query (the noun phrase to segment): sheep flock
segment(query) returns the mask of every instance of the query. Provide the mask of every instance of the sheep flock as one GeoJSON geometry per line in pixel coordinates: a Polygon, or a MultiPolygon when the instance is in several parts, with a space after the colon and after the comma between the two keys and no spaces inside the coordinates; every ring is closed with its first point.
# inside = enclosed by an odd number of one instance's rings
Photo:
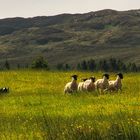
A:
{"type": "Polygon", "coordinates": [[[107,92],[118,92],[119,90],[122,91],[122,84],[123,74],[121,73],[116,74],[116,79],[114,80],[109,80],[109,77],[110,75],[106,73],[104,74],[103,74],[101,79],[97,79],[93,76],[88,78],[83,78],[79,84],[77,82],[78,76],[76,75],[72,75],[71,78],[72,78],[71,82],[67,83],[64,88],[64,93],[68,93],[83,92],[91,92],[96,91],[101,94],[103,94],[107,92]]]}

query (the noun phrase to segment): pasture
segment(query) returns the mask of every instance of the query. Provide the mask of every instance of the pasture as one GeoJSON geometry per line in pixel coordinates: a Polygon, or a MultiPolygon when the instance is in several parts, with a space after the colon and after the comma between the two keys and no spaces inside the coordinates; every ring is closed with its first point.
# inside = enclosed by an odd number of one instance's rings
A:
{"type": "MultiPolygon", "coordinates": [[[[140,73],[130,73],[124,74],[122,93],[115,93],[100,95],[96,92],[88,93],[76,93],[72,95],[64,95],[63,90],[65,84],[71,80],[70,76],[73,74],[78,74],[78,83],[81,78],[89,77],[94,75],[97,79],[101,77],[102,73],[82,72],[58,72],[44,71],[22,70],[19,71],[0,71],[0,87],[4,87],[6,86],[10,87],[10,93],[0,95],[0,139],[3,140],[72,140],[140,140],[140,73]]],[[[115,79],[115,74],[111,73],[110,79],[115,79]]]]}

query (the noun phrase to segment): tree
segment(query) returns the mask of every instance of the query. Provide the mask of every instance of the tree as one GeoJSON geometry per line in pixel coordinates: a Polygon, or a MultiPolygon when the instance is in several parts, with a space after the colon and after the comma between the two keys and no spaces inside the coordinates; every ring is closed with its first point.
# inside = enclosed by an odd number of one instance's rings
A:
{"type": "Polygon", "coordinates": [[[81,69],[83,70],[87,70],[88,68],[87,63],[84,59],[81,63],[81,69]]]}
{"type": "Polygon", "coordinates": [[[105,71],[107,71],[108,67],[106,60],[100,60],[98,63],[98,70],[105,71]]]}
{"type": "Polygon", "coordinates": [[[117,60],[117,63],[118,71],[123,71],[123,72],[127,71],[126,65],[120,60],[117,60]]]}
{"type": "Polygon", "coordinates": [[[104,71],[108,71],[109,69],[109,68],[108,64],[106,60],[103,60],[103,62],[102,66],[104,71]]]}
{"type": "Polygon", "coordinates": [[[25,64],[25,68],[29,68],[29,65],[27,64],[25,64]]]}
{"type": "Polygon", "coordinates": [[[80,70],[89,70],[91,71],[96,70],[113,72],[121,71],[124,72],[130,71],[131,72],[135,72],[140,71],[140,67],[139,67],[134,63],[130,63],[126,65],[125,63],[118,59],[112,58],[108,59],[110,60],[102,59],[100,60],[95,62],[93,59],[91,59],[87,61],[83,60],[82,62],[77,64],[77,69],[80,70]]]}
{"type": "Polygon", "coordinates": [[[133,72],[137,72],[137,67],[135,63],[132,63],[131,70],[133,72]]]}
{"type": "Polygon", "coordinates": [[[95,60],[91,59],[87,62],[88,68],[90,71],[96,70],[96,65],[95,60]]]}
{"type": "Polygon", "coordinates": [[[66,63],[67,64],[60,63],[56,65],[57,70],[70,70],[71,69],[70,65],[66,63]]]}
{"type": "Polygon", "coordinates": [[[56,65],[57,70],[63,70],[64,68],[63,69],[63,65],[64,64],[60,63],[56,65]]]}
{"type": "Polygon", "coordinates": [[[5,64],[5,67],[8,71],[10,69],[10,65],[8,61],[9,60],[6,60],[4,66],[5,64]]]}
{"type": "Polygon", "coordinates": [[[17,68],[20,69],[20,64],[17,64],[17,68]]]}
{"type": "Polygon", "coordinates": [[[127,67],[128,71],[133,72],[137,72],[138,70],[138,69],[135,63],[129,63],[127,67]]]}
{"type": "Polygon", "coordinates": [[[32,66],[32,68],[41,69],[48,69],[48,65],[47,61],[42,57],[44,56],[40,56],[38,57],[37,58],[37,59],[33,61],[31,68],[32,66]]]}
{"type": "Polygon", "coordinates": [[[69,64],[65,64],[64,70],[65,69],[66,70],[70,70],[71,68],[69,64]]]}
{"type": "Polygon", "coordinates": [[[77,65],[77,70],[81,70],[81,66],[79,62],[77,65]]]}
{"type": "Polygon", "coordinates": [[[117,66],[117,62],[115,58],[110,58],[109,61],[109,65],[110,69],[109,67],[110,71],[117,71],[118,70],[117,66]]]}

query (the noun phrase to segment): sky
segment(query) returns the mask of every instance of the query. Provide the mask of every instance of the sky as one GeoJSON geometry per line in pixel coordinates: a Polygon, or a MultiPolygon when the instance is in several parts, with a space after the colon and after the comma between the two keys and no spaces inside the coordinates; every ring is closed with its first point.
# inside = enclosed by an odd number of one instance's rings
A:
{"type": "Polygon", "coordinates": [[[123,11],[126,10],[136,9],[140,9],[140,0],[0,0],[0,19],[10,17],[25,17],[44,16],[48,16],[60,14],[65,13],[70,13],[74,14],[75,13],[83,13],[100,10],[105,9],[110,9],[123,11]]]}

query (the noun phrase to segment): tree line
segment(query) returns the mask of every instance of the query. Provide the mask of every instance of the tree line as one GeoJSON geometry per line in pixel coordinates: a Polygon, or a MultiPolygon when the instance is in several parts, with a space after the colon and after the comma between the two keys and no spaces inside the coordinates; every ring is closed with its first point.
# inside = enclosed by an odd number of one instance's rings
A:
{"type": "Polygon", "coordinates": [[[138,66],[134,63],[133,62],[125,63],[119,59],[111,58],[110,59],[106,59],[98,60],[95,61],[94,59],[84,60],[83,60],[80,62],[75,66],[71,65],[66,63],[67,64],[61,63],[57,64],[56,67],[57,70],[72,70],[89,71],[102,71],[115,72],[119,71],[126,72],[136,72],[140,71],[140,66],[138,66]]]}
{"type": "MultiPolygon", "coordinates": [[[[136,72],[140,71],[140,67],[136,65],[137,64],[131,62],[126,64],[122,61],[120,59],[111,58],[109,59],[95,60],[97,61],[93,60],[95,59],[83,60],[76,65],[71,65],[67,63],[66,64],[62,63],[57,64],[54,69],[64,71],[72,70],[89,71],[102,71],[115,72],[119,71],[126,72],[136,72]]],[[[25,68],[39,69],[43,69],[50,70],[49,65],[48,63],[43,56],[39,56],[41,57],[38,57],[33,61],[31,65],[26,64],[24,67],[25,68]]],[[[8,71],[11,67],[10,64],[7,59],[4,64],[2,69],[7,69],[8,71]]],[[[18,65],[17,63],[17,69],[18,69],[22,68],[19,63],[18,65]]]]}
{"type": "Polygon", "coordinates": [[[112,58],[108,59],[104,59],[97,61],[96,61],[93,59],[88,60],[84,60],[77,64],[77,69],[80,70],[98,71],[105,71],[114,72],[118,71],[127,72],[135,72],[140,71],[140,67],[139,67],[134,63],[131,62],[126,64],[122,61],[118,59],[112,58]]]}

